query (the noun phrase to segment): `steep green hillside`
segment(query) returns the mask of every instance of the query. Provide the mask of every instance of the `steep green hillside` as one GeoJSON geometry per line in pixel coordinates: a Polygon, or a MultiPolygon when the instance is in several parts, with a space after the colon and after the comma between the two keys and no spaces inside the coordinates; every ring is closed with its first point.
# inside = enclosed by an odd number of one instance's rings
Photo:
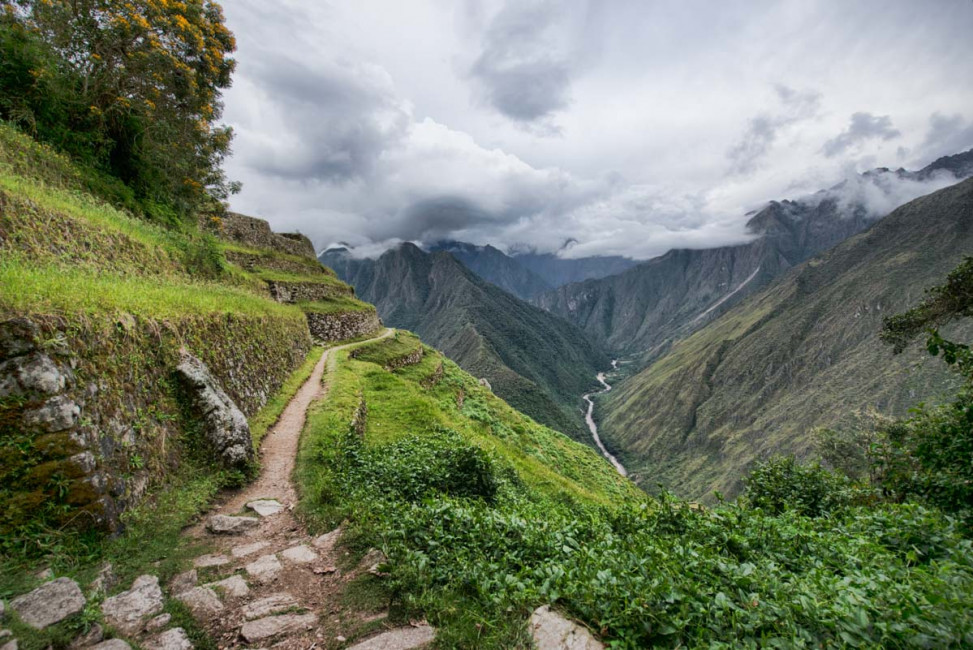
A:
{"type": "Polygon", "coordinates": [[[368,312],[378,327],[373,307],[353,299],[352,290],[310,256],[294,256],[270,248],[253,251],[265,266],[248,269],[228,261],[226,251],[234,246],[188,225],[168,228],[132,215],[86,193],[85,173],[71,161],[5,125],[0,125],[0,340],[0,498],[5,506],[0,514],[3,543],[32,553],[42,543],[40,531],[120,530],[122,513],[194,466],[208,466],[216,476],[225,468],[210,466],[205,445],[174,372],[186,353],[201,360],[244,415],[253,416],[279,391],[293,369],[303,362],[311,347],[308,312],[323,308],[339,315],[368,312]],[[318,301],[302,307],[278,294],[282,290],[299,290],[318,301]],[[284,278],[274,268],[298,263],[303,266],[284,278]]]}
{"type": "Polygon", "coordinates": [[[574,326],[522,301],[481,279],[446,252],[428,254],[411,244],[405,244],[375,260],[355,260],[342,253],[333,252],[322,257],[346,281],[354,285],[359,296],[374,304],[387,324],[416,332],[425,341],[441,350],[471,374],[489,381],[494,391],[516,408],[545,424],[579,439],[586,439],[579,403],[580,397],[594,382],[595,373],[608,367],[609,359],[574,326]]]}
{"type": "Polygon", "coordinates": [[[777,514],[740,503],[705,512],[671,500],[651,501],[592,450],[531,421],[496,398],[471,376],[430,348],[407,364],[388,371],[389,362],[415,350],[416,339],[400,331],[397,337],[336,354],[326,379],[330,395],[310,411],[297,466],[302,512],[321,533],[341,524],[348,568],[355,566],[370,547],[384,551],[374,575],[358,578],[353,587],[400,621],[424,619],[436,627],[436,648],[532,648],[527,622],[533,609],[546,604],[581,622],[612,647],[906,647],[913,643],[958,648],[973,638],[973,625],[966,614],[973,566],[969,545],[940,514],[914,505],[855,507],[850,489],[839,487],[825,516],[791,510],[777,514]]]}
{"type": "Polygon", "coordinates": [[[864,232],[790,273],[672,348],[645,370],[619,384],[603,401],[604,435],[642,485],[650,488],[659,482],[688,497],[699,498],[718,490],[731,495],[740,491],[740,475],[756,460],[777,453],[812,454],[810,428],[833,424],[857,410],[876,409],[882,413],[901,414],[918,401],[940,398],[955,380],[917,349],[897,358],[877,340],[884,316],[903,310],[944,277],[973,247],[973,181],[967,181],[905,205],[864,232]]]}

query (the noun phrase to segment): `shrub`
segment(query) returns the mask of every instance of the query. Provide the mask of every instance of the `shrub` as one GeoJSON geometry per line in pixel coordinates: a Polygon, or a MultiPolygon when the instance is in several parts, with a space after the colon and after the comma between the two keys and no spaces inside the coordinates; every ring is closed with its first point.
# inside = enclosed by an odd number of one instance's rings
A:
{"type": "Polygon", "coordinates": [[[826,516],[852,503],[856,496],[849,479],[826,469],[817,464],[807,466],[798,464],[793,457],[779,457],[761,464],[745,479],[746,487],[745,498],[754,506],[774,515],[790,511],[810,517],[826,516]]]}

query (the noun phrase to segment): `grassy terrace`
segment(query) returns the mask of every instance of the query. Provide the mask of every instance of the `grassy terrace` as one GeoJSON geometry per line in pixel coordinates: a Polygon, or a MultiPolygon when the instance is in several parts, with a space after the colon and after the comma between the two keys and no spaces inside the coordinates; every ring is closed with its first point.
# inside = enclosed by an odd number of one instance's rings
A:
{"type": "Polygon", "coordinates": [[[374,306],[349,296],[338,296],[327,301],[311,302],[304,302],[298,303],[298,307],[305,312],[325,314],[330,314],[342,312],[374,311],[374,306]]]}
{"type": "Polygon", "coordinates": [[[410,332],[402,331],[396,331],[392,337],[357,348],[351,353],[353,358],[359,361],[385,366],[391,362],[409,355],[422,347],[422,343],[417,336],[410,332]]]}

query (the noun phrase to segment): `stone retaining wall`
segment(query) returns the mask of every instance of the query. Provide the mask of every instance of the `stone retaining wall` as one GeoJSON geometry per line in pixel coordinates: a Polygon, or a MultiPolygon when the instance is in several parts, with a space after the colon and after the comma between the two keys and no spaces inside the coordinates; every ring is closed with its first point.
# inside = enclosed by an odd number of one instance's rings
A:
{"type": "Polygon", "coordinates": [[[174,374],[184,347],[203,360],[224,391],[247,416],[254,414],[305,358],[311,343],[303,319],[262,316],[218,315],[161,322],[126,316],[70,320],[60,317],[36,315],[16,317],[0,314],[0,441],[0,532],[1,536],[35,521],[57,527],[119,529],[119,514],[142,498],[149,486],[165,481],[190,452],[206,454],[206,441],[199,422],[187,417],[174,374]]]}
{"type": "Polygon", "coordinates": [[[411,365],[418,365],[422,360],[424,351],[420,344],[417,349],[410,353],[394,359],[388,362],[384,367],[386,371],[393,371],[397,369],[411,365]]]}
{"type": "Polygon", "coordinates": [[[299,302],[314,302],[325,301],[331,298],[354,295],[353,289],[349,287],[344,287],[328,284],[305,282],[289,282],[266,280],[271,297],[278,302],[291,304],[299,302]]]}
{"type": "Polygon", "coordinates": [[[328,275],[335,278],[334,273],[329,269],[319,264],[309,264],[291,258],[272,255],[261,255],[230,250],[226,250],[224,255],[228,261],[248,271],[253,271],[258,268],[300,275],[328,275]]]}
{"type": "Polygon", "coordinates": [[[276,233],[272,231],[267,221],[232,212],[228,212],[220,216],[200,216],[200,228],[214,234],[220,238],[250,247],[269,249],[284,253],[317,259],[313,245],[307,237],[298,233],[276,233]]]}
{"type": "Polygon", "coordinates": [[[444,362],[440,361],[435,371],[429,376],[422,380],[421,385],[427,389],[434,387],[440,382],[444,374],[444,362]]]}
{"type": "Polygon", "coordinates": [[[383,326],[375,310],[365,310],[363,311],[328,313],[307,312],[306,316],[311,336],[320,341],[327,343],[360,337],[374,332],[383,326]]]}

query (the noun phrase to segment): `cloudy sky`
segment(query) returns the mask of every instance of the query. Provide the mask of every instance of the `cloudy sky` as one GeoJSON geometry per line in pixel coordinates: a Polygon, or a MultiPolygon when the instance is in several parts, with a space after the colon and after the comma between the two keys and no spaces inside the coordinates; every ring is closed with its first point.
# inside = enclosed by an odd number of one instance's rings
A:
{"type": "Polygon", "coordinates": [[[645,259],[675,247],[704,247],[742,241],[747,212],[769,199],[798,197],[875,166],[918,168],[939,156],[973,148],[973,0],[436,0],[228,0],[223,2],[228,24],[239,40],[234,87],[226,93],[225,119],[237,132],[228,173],[245,184],[231,208],[268,219],[277,230],[301,230],[321,248],[340,241],[374,252],[397,242],[451,238],[508,248],[522,246],[564,251],[566,255],[620,254],[645,259]]]}

